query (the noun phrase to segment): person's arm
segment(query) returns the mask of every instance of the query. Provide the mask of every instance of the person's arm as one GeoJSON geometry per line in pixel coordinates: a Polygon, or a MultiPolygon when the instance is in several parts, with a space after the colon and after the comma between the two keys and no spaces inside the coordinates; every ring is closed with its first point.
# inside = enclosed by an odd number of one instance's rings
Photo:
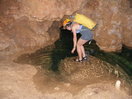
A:
{"type": "Polygon", "coordinates": [[[73,48],[71,52],[72,53],[74,53],[75,49],[76,49],[77,41],[76,28],[74,28],[72,29],[73,35],[73,48]]]}

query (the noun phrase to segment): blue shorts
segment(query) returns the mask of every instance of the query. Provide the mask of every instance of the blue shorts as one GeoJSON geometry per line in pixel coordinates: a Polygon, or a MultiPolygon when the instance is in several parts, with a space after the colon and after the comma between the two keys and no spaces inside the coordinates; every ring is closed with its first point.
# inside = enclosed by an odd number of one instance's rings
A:
{"type": "Polygon", "coordinates": [[[83,26],[82,29],[82,31],[80,31],[81,37],[80,38],[84,40],[88,40],[88,41],[93,39],[93,34],[91,30],[86,27],[83,26]]]}

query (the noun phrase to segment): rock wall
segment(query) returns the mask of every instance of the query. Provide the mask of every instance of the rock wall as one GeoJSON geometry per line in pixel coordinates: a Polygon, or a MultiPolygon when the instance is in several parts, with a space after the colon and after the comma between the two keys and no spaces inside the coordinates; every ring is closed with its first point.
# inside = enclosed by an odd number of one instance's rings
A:
{"type": "Polygon", "coordinates": [[[1,10],[0,17],[0,40],[1,38],[0,45],[0,54],[13,55],[18,53],[20,54],[38,49],[42,47],[48,46],[49,44],[53,44],[59,37],[59,24],[58,20],[60,20],[65,14],[70,15],[75,11],[79,9],[85,2],[85,0],[69,0],[67,3],[67,0],[31,0],[1,0],[0,3],[0,12],[1,10]]]}
{"type": "Polygon", "coordinates": [[[0,53],[5,55],[11,55],[15,53],[21,53],[19,52],[26,53],[24,52],[35,50],[53,43],[59,38],[59,21],[66,15],[71,15],[76,12],[82,13],[96,21],[98,24],[97,28],[94,32],[95,36],[94,36],[98,46],[99,46],[101,50],[108,51],[116,51],[121,50],[123,44],[128,47],[132,48],[132,38],[131,40],[132,35],[131,31],[132,27],[132,8],[130,8],[130,1],[126,0],[73,0],[0,0],[0,12],[1,10],[0,17],[0,53]]]}
{"type": "Polygon", "coordinates": [[[63,18],[64,15],[70,15],[75,11],[79,9],[80,9],[80,8],[82,5],[83,4],[87,1],[85,0],[29,0],[31,1],[27,0],[17,0],[20,2],[21,6],[21,10],[20,10],[22,13],[18,15],[25,16],[29,17],[29,18],[34,20],[35,19],[40,21],[43,20],[48,20],[52,21],[50,20],[54,21],[58,19],[59,21],[62,17],[63,18]]]}
{"type": "Polygon", "coordinates": [[[95,39],[97,42],[97,44],[100,48],[101,49],[105,51],[111,52],[112,51],[118,51],[122,49],[122,45],[124,45],[128,47],[132,47],[132,41],[131,36],[132,38],[132,31],[131,33],[132,27],[132,9],[130,8],[130,4],[128,0],[95,0],[91,0],[91,1],[87,3],[84,7],[84,8],[77,12],[81,13],[85,14],[85,15],[90,17],[98,23],[96,31],[93,31],[95,35],[94,34],[95,39]]]}

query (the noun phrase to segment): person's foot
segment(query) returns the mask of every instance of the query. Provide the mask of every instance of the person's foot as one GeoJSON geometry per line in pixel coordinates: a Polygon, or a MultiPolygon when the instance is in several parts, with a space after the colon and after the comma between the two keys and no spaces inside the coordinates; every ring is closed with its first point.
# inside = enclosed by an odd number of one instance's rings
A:
{"type": "Polygon", "coordinates": [[[88,56],[87,55],[84,57],[83,58],[82,60],[88,60],[88,56]]]}
{"type": "Polygon", "coordinates": [[[78,62],[82,62],[84,60],[82,59],[77,59],[79,58],[75,59],[74,61],[78,62]]]}

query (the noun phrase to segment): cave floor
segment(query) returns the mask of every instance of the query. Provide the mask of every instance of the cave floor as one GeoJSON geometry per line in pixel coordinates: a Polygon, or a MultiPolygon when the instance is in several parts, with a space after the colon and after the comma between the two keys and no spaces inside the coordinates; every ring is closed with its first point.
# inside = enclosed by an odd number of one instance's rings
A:
{"type": "Polygon", "coordinates": [[[83,83],[75,80],[64,80],[63,77],[59,73],[57,74],[54,73],[43,69],[43,71],[41,66],[36,67],[32,65],[26,64],[19,64],[14,62],[10,60],[2,60],[4,61],[0,61],[0,99],[132,99],[132,97],[127,94],[123,89],[119,90],[115,89],[114,85],[116,80],[115,78],[111,79],[104,80],[100,80],[100,82],[97,78],[96,82],[91,83],[90,84],[88,79],[84,80],[83,83]]]}

